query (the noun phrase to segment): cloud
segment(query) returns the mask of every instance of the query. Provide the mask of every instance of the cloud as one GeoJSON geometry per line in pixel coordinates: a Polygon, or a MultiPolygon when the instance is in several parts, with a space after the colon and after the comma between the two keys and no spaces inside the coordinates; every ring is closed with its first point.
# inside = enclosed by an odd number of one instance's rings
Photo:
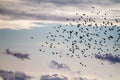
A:
{"type": "Polygon", "coordinates": [[[74,71],[76,72],[71,72],[71,74],[81,74],[81,71],[74,71]]]}
{"type": "Polygon", "coordinates": [[[68,78],[64,76],[56,74],[52,74],[54,75],[42,75],[40,79],[41,80],[68,80],[68,78]]]}
{"type": "Polygon", "coordinates": [[[69,4],[68,5],[81,3],[81,4],[85,3],[90,4],[94,3],[92,4],[107,4],[120,2],[119,0],[103,0],[105,1],[99,0],[59,0],[61,1],[55,0],[26,0],[28,1],[37,3],[35,2],[39,3],[43,3],[41,2],[48,3],[52,3],[58,5],[58,4],[60,5],[64,5],[67,4],[65,5],[69,4]]]}
{"type": "Polygon", "coordinates": [[[71,68],[67,65],[62,63],[55,62],[57,61],[52,60],[50,64],[49,65],[50,68],[55,69],[61,70],[65,70],[69,71],[70,69],[71,68]]]}
{"type": "Polygon", "coordinates": [[[3,80],[27,80],[32,78],[33,77],[29,76],[22,72],[14,72],[10,71],[0,70],[0,75],[3,80]]]}
{"type": "MultiPolygon", "coordinates": [[[[85,8],[89,10],[90,6],[86,6],[86,4],[95,3],[104,3],[113,2],[110,0],[103,0],[105,1],[97,0],[59,0],[61,1],[55,0],[50,0],[52,1],[48,0],[27,0],[23,1],[18,0],[14,1],[2,1],[0,7],[1,7],[0,10],[0,15],[1,19],[11,19],[9,20],[13,19],[17,20],[21,19],[30,20],[45,20],[62,21],[67,17],[73,16],[69,14],[73,13],[75,10],[77,13],[78,9],[80,12],[84,10],[85,10],[85,8]],[[14,3],[14,9],[13,7],[12,3],[13,5],[14,3]],[[29,6],[30,5],[32,6],[29,6]]],[[[112,5],[111,7],[113,7],[112,5]]]]}
{"type": "Polygon", "coordinates": [[[43,27],[45,26],[40,24],[38,25],[34,24],[34,22],[38,22],[39,21],[27,20],[0,20],[0,29],[8,29],[17,30],[26,29],[30,29],[36,27],[43,27]]]}
{"type": "Polygon", "coordinates": [[[110,0],[114,3],[120,3],[120,0],[110,0]]]}
{"type": "Polygon", "coordinates": [[[97,79],[93,77],[87,76],[88,77],[84,77],[74,78],[74,80],[97,80],[97,79]]]}
{"type": "MultiPolygon", "coordinates": [[[[119,6],[120,2],[119,0],[103,0],[105,1],[99,0],[1,0],[0,3],[0,29],[6,29],[4,28],[15,29],[29,29],[36,26],[37,27],[42,27],[36,25],[32,23],[37,21],[36,20],[40,22],[43,21],[45,21],[44,23],[46,23],[46,21],[50,21],[59,22],[65,22],[66,18],[71,18],[75,17],[75,13],[78,12],[82,14],[83,13],[85,13],[89,15],[89,12],[91,12],[91,8],[90,7],[91,5],[95,5],[95,7],[98,7],[99,10],[103,11],[108,12],[115,9],[120,10],[119,6]]],[[[118,18],[114,16],[119,16],[119,12],[118,14],[113,15],[113,17],[109,16],[112,18],[118,18]]],[[[95,12],[96,10],[97,12],[97,8],[94,9],[96,9],[95,12]]]]}
{"type": "Polygon", "coordinates": [[[116,56],[114,56],[111,54],[104,55],[100,55],[96,54],[95,57],[97,59],[103,60],[104,61],[108,61],[113,64],[118,63],[120,63],[120,57],[116,56]]]}
{"type": "Polygon", "coordinates": [[[25,53],[27,54],[24,54],[20,52],[13,52],[9,50],[11,49],[6,49],[5,52],[6,54],[11,55],[17,58],[22,60],[26,59],[30,59],[29,56],[29,54],[25,53]]]}

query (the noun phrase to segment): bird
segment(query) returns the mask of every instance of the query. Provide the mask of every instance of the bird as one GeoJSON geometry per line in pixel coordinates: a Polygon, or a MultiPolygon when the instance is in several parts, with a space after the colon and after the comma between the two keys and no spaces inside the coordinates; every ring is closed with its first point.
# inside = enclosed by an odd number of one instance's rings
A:
{"type": "MultiPolygon", "coordinates": [[[[88,13],[83,13],[80,15],[79,13],[75,13],[75,18],[69,18],[71,17],[66,18],[66,22],[68,22],[68,24],[62,25],[63,24],[55,26],[54,26],[52,30],[47,33],[50,34],[46,36],[46,39],[51,41],[49,42],[44,42],[49,46],[48,49],[50,49],[52,54],[53,55],[57,54],[59,57],[63,58],[65,54],[66,55],[71,57],[69,58],[76,58],[80,59],[85,58],[94,58],[95,54],[94,56],[95,53],[91,53],[90,49],[91,50],[94,50],[100,55],[104,53],[109,53],[111,50],[107,47],[109,47],[108,43],[110,43],[112,44],[113,52],[117,53],[119,50],[117,46],[119,45],[120,39],[120,27],[117,27],[114,23],[119,23],[119,20],[115,18],[113,22],[109,20],[108,21],[107,14],[109,13],[100,14],[103,12],[99,10],[95,10],[96,8],[93,6],[92,5],[91,9],[96,11],[94,11],[93,12],[95,12],[95,16],[100,16],[100,18],[101,22],[97,22],[97,18],[94,17],[94,16],[90,16],[86,14],[88,13]],[[64,54],[60,53],[59,48],[56,47],[59,46],[65,46],[65,48],[64,48],[67,53],[64,54]],[[111,33],[114,33],[118,35],[116,36],[115,36],[111,33]],[[89,53],[87,56],[86,52],[90,52],[89,53]],[[76,24],[73,23],[77,22],[76,23],[76,24]],[[55,30],[56,34],[54,32],[55,30]],[[85,47],[82,46],[84,45],[85,47]]],[[[85,67],[87,67],[87,65],[82,62],[79,63],[79,64],[85,67]]],[[[46,47],[43,45],[42,43],[42,47],[46,47]]],[[[40,49],[42,50],[40,51],[46,51],[44,50],[40,49]]],[[[103,63],[100,64],[103,65],[103,63]]],[[[92,14],[94,13],[90,13],[92,14]]],[[[106,55],[107,57],[107,54],[106,55]]]]}
{"type": "Polygon", "coordinates": [[[31,35],[31,39],[35,39],[32,37],[31,35]]]}
{"type": "Polygon", "coordinates": [[[94,9],[94,6],[92,6],[92,9],[94,9]]]}

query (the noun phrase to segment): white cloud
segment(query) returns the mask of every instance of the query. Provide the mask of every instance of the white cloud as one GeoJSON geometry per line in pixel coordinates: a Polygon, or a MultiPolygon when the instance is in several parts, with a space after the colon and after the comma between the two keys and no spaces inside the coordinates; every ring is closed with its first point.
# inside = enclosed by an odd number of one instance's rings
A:
{"type": "MultiPolygon", "coordinates": [[[[37,21],[41,22],[41,21],[45,23],[48,22],[53,22],[55,23],[60,22],[58,23],[65,22],[66,17],[67,18],[73,18],[78,17],[82,14],[84,13],[88,15],[89,16],[94,17],[101,21],[100,17],[106,13],[106,12],[108,13],[107,18],[111,20],[114,20],[114,18],[120,18],[117,16],[120,16],[119,13],[115,13],[115,12],[120,11],[119,4],[120,4],[119,1],[107,0],[103,1],[97,0],[81,0],[83,1],[75,0],[76,1],[71,0],[68,3],[68,0],[63,1],[65,0],[60,1],[56,0],[49,1],[49,0],[44,1],[42,0],[33,0],[35,1],[29,0],[24,1],[22,0],[7,0],[3,1],[4,0],[0,1],[0,29],[8,28],[13,29],[17,29],[15,30],[22,29],[29,29],[33,27],[40,27],[42,26],[37,26],[34,24],[31,23],[37,21]],[[96,15],[99,10],[101,11],[100,16],[96,15]],[[93,11],[91,8],[91,6],[95,6],[95,10],[93,11]],[[79,16],[75,16],[76,13],[80,14],[79,16]],[[107,5],[102,5],[100,4],[105,4],[103,3],[107,3],[107,5]],[[92,10],[95,14],[92,14],[91,13],[92,10]],[[74,4],[75,3],[77,4],[74,4]]],[[[98,22],[99,24],[99,21],[98,22]]]]}
{"type": "Polygon", "coordinates": [[[24,29],[30,29],[34,27],[42,27],[42,25],[38,24],[40,25],[33,24],[34,21],[26,20],[10,20],[12,21],[8,20],[0,20],[0,29],[11,29],[15,30],[24,29]]]}

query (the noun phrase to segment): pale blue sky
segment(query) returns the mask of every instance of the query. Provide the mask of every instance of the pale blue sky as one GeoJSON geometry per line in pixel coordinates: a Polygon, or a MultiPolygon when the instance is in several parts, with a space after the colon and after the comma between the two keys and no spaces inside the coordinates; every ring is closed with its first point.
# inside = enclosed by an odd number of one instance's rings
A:
{"type": "MultiPolygon", "coordinates": [[[[100,32],[100,38],[94,36],[93,39],[99,41],[101,40],[101,37],[107,38],[111,34],[114,38],[111,40],[106,40],[106,43],[107,47],[101,47],[101,48],[107,52],[104,53],[110,53],[113,55],[120,55],[120,46],[115,47],[119,50],[115,53],[112,47],[113,47],[115,41],[119,36],[120,32],[117,32],[117,30],[120,30],[120,1],[118,0],[106,0],[102,1],[98,0],[60,0],[62,1],[54,0],[5,0],[1,0],[0,3],[0,70],[11,71],[15,72],[16,71],[22,72],[26,74],[35,77],[30,80],[40,80],[41,75],[49,75],[56,74],[65,76],[69,78],[69,80],[81,80],[77,78],[82,78],[85,80],[120,80],[120,75],[119,77],[120,69],[120,56],[117,63],[110,63],[110,60],[105,60],[105,61],[98,59],[93,56],[95,58],[89,58],[91,57],[84,58],[81,53],[80,51],[76,51],[75,54],[79,54],[81,58],[79,59],[75,57],[71,58],[71,57],[66,55],[66,53],[68,53],[73,54],[66,49],[66,45],[70,47],[70,43],[63,44],[61,45],[57,45],[58,42],[63,43],[64,39],[60,37],[55,37],[56,41],[54,43],[55,46],[57,46],[57,49],[51,49],[48,44],[47,46],[45,43],[46,41],[50,43],[52,42],[50,40],[45,37],[49,35],[49,32],[58,36],[61,34],[65,36],[68,36],[67,32],[63,34],[62,31],[59,33],[55,32],[57,28],[53,28],[62,25],[62,29],[60,30],[64,29],[78,31],[78,30],[79,29],[75,27],[77,26],[75,22],[71,22],[75,25],[71,28],[70,26],[66,27],[65,25],[71,23],[68,21],[66,21],[66,18],[77,18],[84,13],[87,15],[95,18],[97,22],[95,23],[100,24],[104,20],[100,17],[106,13],[107,13],[107,20],[113,22],[113,24],[117,25],[113,31],[109,31],[108,30],[107,35],[104,35],[105,28],[104,27],[101,31],[99,30],[97,31],[93,30],[93,26],[91,27],[86,27],[89,28],[89,33],[96,32],[94,33],[100,32]],[[30,55],[30,60],[28,59],[22,60],[15,57],[11,55],[7,55],[5,51],[5,50],[9,48],[11,52],[15,52],[26,53],[30,55]],[[66,70],[66,68],[58,69],[51,68],[49,65],[50,65],[52,60],[58,63],[59,64],[54,66],[59,66],[62,64],[64,64],[70,68],[70,70],[66,70]],[[61,55],[56,55],[50,54],[54,51],[57,51],[61,53],[62,57],[58,57],[61,55]],[[80,62],[87,65],[87,67],[80,66],[80,62]],[[44,52],[40,52],[39,49],[45,50],[45,54],[44,52]],[[100,10],[101,12],[98,16],[96,13],[100,10]],[[92,6],[94,6],[95,10],[91,9],[92,6]],[[118,19],[118,23],[115,22],[115,19],[118,19]],[[109,50],[111,51],[106,51],[107,48],[111,49],[109,50]],[[74,14],[78,13],[79,15],[77,16],[74,14]],[[41,47],[42,43],[45,47],[41,47]],[[30,38],[33,37],[33,39],[30,38]],[[103,63],[103,65],[100,64],[103,63]],[[92,11],[93,13],[90,12],[92,11]]],[[[92,53],[96,53],[99,51],[92,49],[89,50],[84,53],[88,55],[92,53]]],[[[83,43],[81,44],[77,44],[81,49],[86,48],[86,47],[83,43]]],[[[79,37],[75,37],[70,41],[75,40],[79,40],[79,37]]],[[[78,36],[79,35],[84,35],[84,33],[79,32],[78,36]]],[[[93,42],[89,42],[94,46],[91,47],[95,46],[93,42]]],[[[112,26],[107,26],[107,30],[112,26]]],[[[120,39],[117,43],[118,45],[120,43],[120,39]]],[[[96,46],[96,48],[97,48],[101,46],[96,46]]],[[[84,38],[87,39],[87,37],[84,38]]]]}
{"type": "MultiPolygon", "coordinates": [[[[119,67],[120,67],[119,63],[117,64],[112,64],[112,66],[109,62],[105,61],[103,66],[101,63],[102,61],[96,59],[86,58],[88,59],[84,58],[80,59],[74,58],[73,59],[65,55],[66,49],[64,49],[64,45],[57,49],[62,52],[63,57],[61,59],[60,57],[56,55],[52,55],[51,52],[52,48],[50,51],[49,47],[44,48],[42,48],[46,50],[46,53],[39,52],[39,49],[41,48],[41,44],[44,44],[45,41],[49,41],[49,39],[46,39],[47,34],[48,36],[49,31],[54,33],[53,27],[48,26],[48,28],[46,24],[46,27],[29,29],[30,30],[14,30],[6,29],[0,30],[0,38],[1,36],[0,43],[0,59],[1,63],[0,68],[6,70],[15,71],[19,71],[24,72],[28,74],[37,77],[32,79],[34,80],[39,79],[42,74],[60,74],[65,75],[71,78],[83,76],[95,77],[98,80],[102,80],[108,78],[106,79],[112,80],[114,79],[119,80],[119,67]],[[8,55],[5,54],[5,49],[6,49],[8,48],[13,51],[18,52],[24,52],[30,54],[30,60],[25,60],[23,61],[12,56],[8,55]],[[68,64],[71,70],[70,71],[66,71],[50,69],[49,65],[52,59],[60,63],[63,63],[68,64]],[[87,66],[86,68],[81,66],[79,63],[81,61],[86,64],[87,64],[87,66]],[[71,74],[78,71],[82,72],[80,73],[82,74],[71,74]],[[29,38],[33,35],[34,39],[29,38]],[[109,76],[112,75],[112,77],[109,76]]],[[[89,54],[97,51],[91,50],[90,49],[88,53],[87,51],[86,54],[89,54]]],[[[110,45],[108,41],[107,46],[108,44],[110,48],[111,43],[110,45]]],[[[56,40],[61,41],[58,37],[56,40]]],[[[77,54],[81,53],[78,50],[77,54]]],[[[115,54],[119,54],[119,51],[118,53],[115,54]]],[[[82,45],[81,48],[83,47],[82,45]]],[[[112,49],[111,52],[113,51],[112,49]]],[[[56,26],[58,26],[57,24],[56,26]]]]}

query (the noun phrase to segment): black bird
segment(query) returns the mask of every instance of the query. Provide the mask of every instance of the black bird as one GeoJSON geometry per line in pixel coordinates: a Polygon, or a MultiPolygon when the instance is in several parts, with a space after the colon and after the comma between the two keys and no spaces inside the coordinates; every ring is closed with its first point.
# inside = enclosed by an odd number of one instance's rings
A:
{"type": "Polygon", "coordinates": [[[31,39],[35,39],[32,37],[31,35],[31,39]]]}
{"type": "MultiPolygon", "coordinates": [[[[86,54],[87,50],[89,53],[89,50],[93,49],[97,51],[97,54],[101,55],[101,53],[109,53],[110,51],[110,49],[108,49],[108,44],[110,41],[112,45],[113,44],[112,48],[115,53],[118,51],[119,42],[120,38],[120,29],[115,23],[114,25],[114,21],[109,21],[106,15],[107,15],[105,12],[101,18],[101,15],[98,15],[102,12],[101,11],[97,11],[96,13],[94,10],[96,16],[100,16],[101,20],[101,23],[99,24],[97,23],[97,19],[94,17],[89,16],[85,13],[83,13],[78,17],[78,13],[75,14],[78,18],[67,18],[68,24],[65,24],[66,26],[61,25],[57,27],[58,26],[54,27],[55,32],[58,32],[55,34],[53,34],[54,32],[50,31],[46,38],[49,40],[50,40],[51,43],[46,42],[46,43],[49,47],[53,55],[58,54],[59,57],[62,57],[64,55],[70,56],[70,58],[77,58],[82,59],[82,57],[85,58],[94,58],[94,52],[93,54],[91,53],[87,55],[86,54]],[[64,49],[68,52],[65,54],[60,54],[59,48],[56,47],[59,46],[65,46],[65,48],[64,49]],[[108,33],[114,33],[118,35],[116,36],[111,35],[108,33]],[[85,46],[86,47],[81,48],[81,44],[85,46]],[[81,53],[77,53],[77,51],[81,51],[81,53]],[[76,23],[76,24],[73,23],[77,22],[76,23]],[[81,54],[82,56],[79,55],[81,54]],[[70,21],[72,22],[69,22],[70,21]]],[[[117,24],[119,22],[118,19],[114,19],[117,24]]],[[[87,66],[80,62],[81,65],[85,67],[87,66]]],[[[95,9],[94,5],[93,7],[92,5],[92,9],[95,9]]],[[[40,51],[46,51],[44,50],[40,49],[42,50],[40,51]]],[[[44,44],[43,47],[45,48],[44,44]]],[[[103,65],[103,63],[100,64],[103,65]]]]}
{"type": "Polygon", "coordinates": [[[92,9],[94,9],[94,6],[92,6],[92,9]]]}

